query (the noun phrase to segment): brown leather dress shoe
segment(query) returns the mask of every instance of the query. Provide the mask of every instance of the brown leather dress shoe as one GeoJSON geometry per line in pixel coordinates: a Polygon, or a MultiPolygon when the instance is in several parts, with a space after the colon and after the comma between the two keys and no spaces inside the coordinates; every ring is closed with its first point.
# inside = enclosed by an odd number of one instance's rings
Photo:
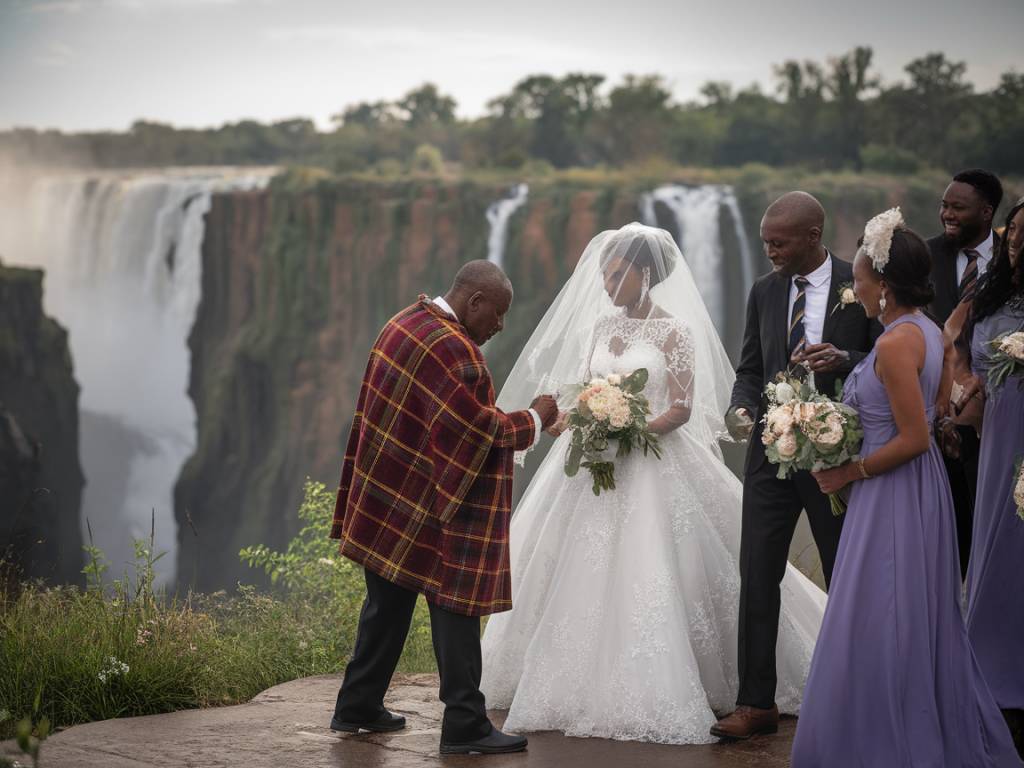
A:
{"type": "Polygon", "coordinates": [[[779,715],[777,706],[773,705],[770,709],[764,709],[743,705],[739,705],[734,712],[719,720],[710,730],[711,735],[721,738],[744,740],[759,734],[775,734],[778,730],[779,715]]]}

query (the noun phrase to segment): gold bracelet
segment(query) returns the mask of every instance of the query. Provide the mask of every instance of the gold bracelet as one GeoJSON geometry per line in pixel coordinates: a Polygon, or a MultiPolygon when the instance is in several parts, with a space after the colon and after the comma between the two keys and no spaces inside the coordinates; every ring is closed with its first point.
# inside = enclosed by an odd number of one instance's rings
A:
{"type": "Polygon", "coordinates": [[[873,476],[870,475],[866,469],[865,465],[865,461],[862,457],[857,463],[862,479],[869,479],[873,476]]]}

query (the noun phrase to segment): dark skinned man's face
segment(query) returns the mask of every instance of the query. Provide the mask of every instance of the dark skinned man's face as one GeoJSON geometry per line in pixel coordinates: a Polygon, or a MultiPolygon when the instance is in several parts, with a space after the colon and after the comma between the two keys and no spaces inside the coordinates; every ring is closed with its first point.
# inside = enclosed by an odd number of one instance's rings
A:
{"type": "Polygon", "coordinates": [[[772,264],[775,271],[786,277],[792,277],[801,272],[812,260],[820,241],[820,232],[815,228],[809,229],[795,225],[781,217],[775,216],[766,216],[762,221],[760,230],[765,254],[772,264]]]}
{"type": "Polygon", "coordinates": [[[466,316],[463,323],[471,339],[478,345],[482,345],[495,335],[503,330],[505,317],[512,303],[512,294],[508,292],[497,292],[493,294],[489,292],[478,291],[471,296],[467,303],[466,316]]]}
{"type": "Polygon", "coordinates": [[[942,223],[945,237],[961,248],[976,245],[987,237],[991,224],[993,209],[981,196],[975,188],[966,183],[953,181],[945,190],[940,206],[940,219],[942,223]]]}

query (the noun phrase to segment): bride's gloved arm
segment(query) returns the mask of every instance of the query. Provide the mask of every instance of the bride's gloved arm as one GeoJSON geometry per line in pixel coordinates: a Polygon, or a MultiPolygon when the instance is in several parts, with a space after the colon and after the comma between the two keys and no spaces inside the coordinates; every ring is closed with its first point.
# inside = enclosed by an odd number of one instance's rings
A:
{"type": "Polygon", "coordinates": [[[694,379],[693,364],[694,357],[692,342],[688,331],[681,327],[669,335],[663,350],[665,355],[667,367],[666,372],[669,407],[649,422],[649,428],[655,435],[666,435],[687,423],[692,412],[694,379]]]}

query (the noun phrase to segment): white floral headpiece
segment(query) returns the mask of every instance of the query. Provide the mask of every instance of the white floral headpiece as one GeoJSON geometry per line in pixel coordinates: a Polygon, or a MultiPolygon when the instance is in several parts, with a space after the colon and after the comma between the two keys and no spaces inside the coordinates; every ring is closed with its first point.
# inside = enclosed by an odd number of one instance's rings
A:
{"type": "Polygon", "coordinates": [[[858,254],[863,253],[871,259],[874,269],[878,272],[883,272],[889,260],[893,234],[896,228],[904,224],[904,219],[898,206],[877,215],[868,221],[864,231],[863,243],[858,250],[858,254]]]}

